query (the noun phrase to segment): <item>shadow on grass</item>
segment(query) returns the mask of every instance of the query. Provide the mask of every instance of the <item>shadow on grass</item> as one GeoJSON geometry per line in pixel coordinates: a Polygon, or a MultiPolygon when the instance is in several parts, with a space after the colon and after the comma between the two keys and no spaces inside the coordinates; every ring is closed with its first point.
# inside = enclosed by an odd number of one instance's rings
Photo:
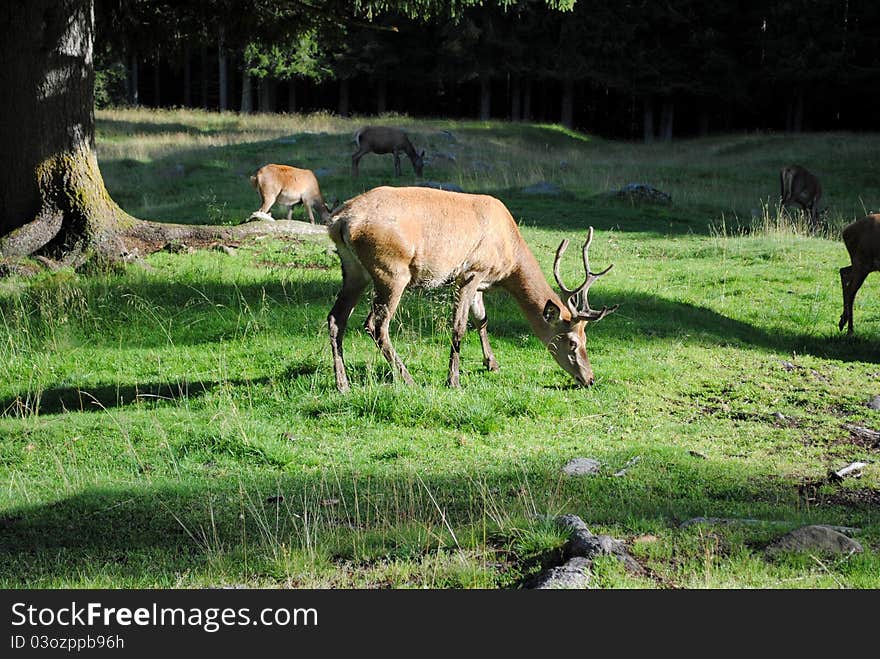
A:
{"type": "Polygon", "coordinates": [[[479,544],[484,532],[502,530],[495,521],[500,512],[514,531],[537,513],[553,515],[570,512],[578,514],[590,524],[620,525],[633,531],[647,523],[664,527],[695,516],[717,515],[789,520],[794,524],[808,520],[869,526],[879,524],[878,511],[870,507],[803,507],[795,482],[731,470],[725,462],[698,461],[685,455],[656,456],[664,478],[646,485],[654,469],[648,456],[642,470],[625,479],[603,476],[561,479],[555,468],[505,465],[481,474],[419,474],[407,471],[372,477],[336,468],[325,473],[262,475],[217,478],[193,477],[188,483],[147,481],[139,488],[89,488],[51,503],[19,506],[0,519],[0,577],[8,587],[87,580],[94,577],[163,583],[191,571],[203,578],[238,581],[264,569],[273,576],[280,568],[272,563],[291,550],[353,562],[416,557],[456,544],[444,536],[449,525],[464,539],[468,529],[482,529],[473,540],[479,544]],[[522,500],[523,489],[529,491],[529,501],[522,500]]]}

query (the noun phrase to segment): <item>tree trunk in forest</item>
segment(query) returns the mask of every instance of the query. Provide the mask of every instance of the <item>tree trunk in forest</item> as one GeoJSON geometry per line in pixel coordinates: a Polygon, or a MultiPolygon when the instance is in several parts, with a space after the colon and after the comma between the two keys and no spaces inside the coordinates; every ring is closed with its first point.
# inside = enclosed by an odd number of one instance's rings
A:
{"type": "Polygon", "coordinates": [[[522,119],[529,122],[532,118],[532,81],[527,79],[525,82],[523,90],[523,98],[522,119]]]}
{"type": "Polygon", "coordinates": [[[791,128],[793,133],[800,133],[803,131],[804,109],[804,91],[802,87],[798,87],[795,92],[795,96],[793,109],[792,124],[791,128]]]}
{"type": "Polygon", "coordinates": [[[242,114],[248,114],[253,112],[252,85],[252,78],[245,68],[242,75],[242,85],[241,108],[240,110],[242,114]]]}
{"type": "Polygon", "coordinates": [[[349,80],[346,78],[342,78],[339,82],[338,114],[344,117],[348,116],[350,104],[349,95],[349,80]]]}
{"type": "Polygon", "coordinates": [[[574,125],[574,82],[569,79],[563,80],[561,102],[561,124],[567,128],[571,129],[574,125]]]}
{"type": "Polygon", "coordinates": [[[192,107],[192,76],[191,53],[191,47],[187,42],[184,46],[183,60],[183,103],[184,107],[188,108],[192,107]]]}
{"type": "Polygon", "coordinates": [[[139,107],[139,74],[137,54],[135,50],[130,57],[130,64],[127,70],[128,90],[129,94],[128,99],[129,104],[135,107],[139,107]]]}
{"type": "Polygon", "coordinates": [[[219,33],[218,46],[218,69],[219,91],[219,111],[223,112],[228,110],[228,75],[227,58],[225,50],[224,37],[224,32],[222,26],[219,33]]]}
{"type": "Polygon", "coordinates": [[[94,21],[93,0],[31,0],[26,3],[0,3],[0,24],[5,32],[0,39],[0,116],[17,118],[13,121],[0,121],[0,152],[17,156],[7,160],[0,174],[0,272],[10,271],[7,265],[15,259],[37,253],[71,264],[118,262],[139,253],[161,248],[168,239],[231,239],[256,234],[300,233],[300,222],[257,222],[231,227],[163,224],[138,220],[125,213],[111,198],[104,185],[94,149],[94,78],[93,55],[94,21]]]}
{"type": "Polygon", "coordinates": [[[663,142],[671,142],[673,138],[674,114],[674,102],[670,99],[665,99],[662,105],[661,114],[660,137],[663,142]]]}
{"type": "Polygon", "coordinates": [[[297,101],[296,82],[295,78],[290,78],[288,82],[288,112],[292,114],[297,111],[297,101]]]}
{"type": "Polygon", "coordinates": [[[377,114],[380,115],[386,112],[387,108],[387,82],[384,78],[379,80],[376,82],[377,88],[377,114]]]}
{"type": "Polygon", "coordinates": [[[710,130],[710,116],[708,111],[704,109],[700,112],[699,121],[699,135],[702,137],[708,137],[710,130]]]}
{"type": "Polygon", "coordinates": [[[521,86],[519,77],[513,76],[511,79],[511,121],[516,122],[520,121],[522,117],[521,106],[521,86]]]}
{"type": "Polygon", "coordinates": [[[258,86],[258,111],[262,113],[269,113],[274,112],[274,87],[275,83],[274,79],[264,77],[259,79],[258,86]]]}
{"type": "Polygon", "coordinates": [[[157,49],[155,56],[155,60],[153,94],[154,92],[153,107],[161,107],[161,63],[159,50],[157,49]]]}
{"type": "Polygon", "coordinates": [[[208,52],[206,46],[202,46],[201,51],[201,108],[208,110],[208,52]]]}
{"type": "Polygon", "coordinates": [[[486,121],[490,119],[491,111],[491,81],[488,75],[489,74],[481,73],[479,78],[480,82],[480,105],[479,116],[480,120],[486,121]]]}
{"type": "Polygon", "coordinates": [[[643,100],[643,137],[644,143],[649,144],[654,142],[655,133],[654,132],[654,102],[652,97],[646,96],[643,100]]]}

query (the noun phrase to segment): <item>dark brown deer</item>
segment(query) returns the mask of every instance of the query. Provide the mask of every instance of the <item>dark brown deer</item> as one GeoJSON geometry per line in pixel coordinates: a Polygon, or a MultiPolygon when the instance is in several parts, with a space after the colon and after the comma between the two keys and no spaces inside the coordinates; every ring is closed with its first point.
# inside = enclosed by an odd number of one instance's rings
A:
{"type": "Polygon", "coordinates": [[[809,212],[811,225],[814,230],[819,228],[819,212],[818,205],[822,195],[822,187],[817,177],[799,164],[781,167],[780,174],[781,200],[780,204],[781,208],[791,204],[797,205],[805,212],[809,212]]]}
{"type": "Polygon", "coordinates": [[[489,343],[483,292],[493,286],[501,286],[516,299],[532,329],[560,366],[582,386],[593,384],[594,376],[587,354],[585,331],[588,323],[597,322],[616,309],[617,305],[594,310],[588,305],[587,290],[612,267],[594,274],[589,268],[588,251],[594,233],[591,226],[582,251],[586,280],[575,289],[567,289],[559,275],[560,261],[569,241],[563,240],[556,252],[554,275],[563,297],[552,290],[507,208],[495,197],[415,187],[404,188],[378,187],[347,201],[335,214],[329,230],[342,263],[343,286],[327,319],[338,391],[350,390],[343,357],[343,340],[347,322],[363,290],[372,281],[375,291],[371,310],[364,326],[392,367],[393,373],[412,385],[412,377],[392,345],[388,329],[405,289],[412,287],[431,288],[455,286],[456,298],[447,386],[459,387],[459,353],[470,311],[478,329],[486,369],[497,370],[498,366],[489,343]]]}
{"type": "Polygon", "coordinates": [[[325,202],[320,191],[317,179],[312,171],[285,165],[269,164],[261,168],[250,179],[253,186],[257,189],[262,201],[260,209],[250,216],[275,221],[269,212],[274,203],[288,206],[287,220],[292,220],[293,205],[301,202],[305,207],[311,223],[315,225],[315,212],[317,212],[324,224],[328,223],[331,210],[325,202]]]}
{"type": "Polygon", "coordinates": [[[839,323],[839,330],[843,330],[844,326],[848,325],[848,334],[853,334],[853,305],[856,294],[870,272],[880,270],[880,214],[871,214],[850,224],[843,229],[842,237],[850,257],[851,265],[840,269],[840,275],[843,299],[843,311],[839,323]]]}
{"type": "Polygon", "coordinates": [[[406,153],[412,164],[416,176],[422,177],[425,152],[424,150],[417,152],[404,131],[391,127],[378,127],[368,126],[360,129],[356,132],[354,138],[358,148],[351,158],[352,162],[352,176],[359,176],[359,160],[368,153],[383,154],[393,153],[395,176],[401,176],[400,152],[406,153]]]}

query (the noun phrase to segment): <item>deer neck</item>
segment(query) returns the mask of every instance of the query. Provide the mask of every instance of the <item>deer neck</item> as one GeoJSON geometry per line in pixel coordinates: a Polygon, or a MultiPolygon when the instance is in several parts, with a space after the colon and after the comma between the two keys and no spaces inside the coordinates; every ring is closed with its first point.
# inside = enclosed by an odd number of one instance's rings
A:
{"type": "Polygon", "coordinates": [[[546,345],[550,342],[554,335],[554,326],[545,320],[543,312],[548,301],[552,301],[559,307],[561,318],[565,320],[570,320],[571,315],[566,305],[548,283],[539,265],[531,252],[521,238],[518,265],[508,278],[501,282],[501,286],[515,298],[525,315],[535,335],[546,345]]]}

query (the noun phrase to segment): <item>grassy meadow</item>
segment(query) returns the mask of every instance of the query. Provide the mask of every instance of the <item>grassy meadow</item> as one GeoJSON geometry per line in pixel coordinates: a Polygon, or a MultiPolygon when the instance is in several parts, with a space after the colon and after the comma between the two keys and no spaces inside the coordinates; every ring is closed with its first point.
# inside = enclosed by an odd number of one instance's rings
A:
{"type": "MultiPolygon", "coordinates": [[[[588,330],[588,349],[597,380],[588,391],[572,387],[506,292],[486,294],[490,336],[501,371],[484,372],[478,337],[469,332],[462,349],[462,389],[446,389],[451,301],[449,292],[407,293],[392,326],[395,345],[417,383],[412,388],[393,382],[387,364],[361,327],[369,304],[366,296],[355,310],[345,344],[352,392],[336,393],[325,319],[342,282],[337,258],[325,237],[244,242],[234,252],[158,253],[109,275],[62,272],[0,282],[0,587],[160,587],[515,588],[557,557],[565,538],[552,521],[557,514],[576,513],[596,532],[619,537],[647,571],[632,577],[613,559],[597,561],[595,584],[608,588],[880,588],[880,470],[877,447],[849,432],[846,423],[880,430],[880,414],[865,405],[880,389],[880,275],[870,276],[855,301],[855,336],[838,333],[841,299],[838,269],[849,262],[838,232],[846,223],[880,207],[880,134],[739,134],[648,145],[610,141],[546,125],[423,120],[389,116],[377,121],[402,125],[428,154],[423,178],[499,197],[512,212],[550,281],[554,251],[564,236],[580,244],[589,225],[597,229],[590,256],[594,268],[616,265],[591,291],[591,305],[620,304],[619,310],[588,330]],[[823,236],[808,236],[797,215],[777,214],[778,169],[795,161],[821,177],[829,227],[823,236]],[[854,527],[865,553],[835,558],[808,553],[765,556],[764,546],[793,528],[813,522],[854,527]],[[672,206],[640,205],[601,196],[630,182],[645,182],[673,195],[672,206]],[[598,476],[566,477],[559,468],[573,457],[593,457],[603,464],[598,476]],[[861,477],[830,484],[825,476],[853,461],[867,462],[861,477]],[[545,180],[560,187],[559,195],[527,195],[522,188],[545,180]],[[696,516],[758,520],[731,524],[680,524],[696,516]]],[[[260,205],[247,177],[269,161],[314,169],[327,200],[343,200],[377,185],[415,183],[408,159],[396,180],[390,156],[365,156],[358,180],[349,176],[352,135],[362,121],[325,115],[244,117],[191,111],[104,110],[97,117],[99,159],[108,189],[125,210],[141,218],[188,223],[239,223],[260,205]]],[[[571,283],[583,276],[577,249],[570,249],[562,273],[571,283]]]]}

